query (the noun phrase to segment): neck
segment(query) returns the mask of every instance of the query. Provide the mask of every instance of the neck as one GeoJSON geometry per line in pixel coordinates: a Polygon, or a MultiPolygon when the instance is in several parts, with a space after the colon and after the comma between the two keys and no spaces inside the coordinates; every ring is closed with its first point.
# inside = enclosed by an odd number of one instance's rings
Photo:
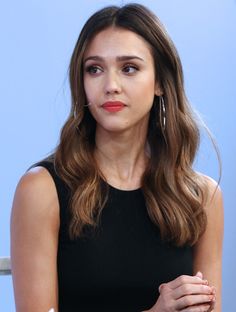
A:
{"type": "Polygon", "coordinates": [[[123,189],[133,189],[141,186],[141,181],[142,175],[145,170],[148,160],[148,156],[146,140],[146,131],[139,131],[127,130],[121,133],[108,132],[103,129],[98,128],[96,132],[96,142],[95,157],[101,171],[108,183],[115,187],[123,189]]]}

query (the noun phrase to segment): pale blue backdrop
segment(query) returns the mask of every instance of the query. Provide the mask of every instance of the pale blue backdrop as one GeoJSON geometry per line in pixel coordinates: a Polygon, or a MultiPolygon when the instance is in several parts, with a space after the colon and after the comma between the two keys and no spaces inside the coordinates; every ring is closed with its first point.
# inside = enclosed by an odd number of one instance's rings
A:
{"type": "MultiPolygon", "coordinates": [[[[9,223],[11,207],[14,191],[19,178],[31,164],[45,156],[56,145],[60,129],[68,113],[70,103],[67,81],[67,69],[72,50],[82,25],[94,11],[106,5],[128,3],[124,1],[33,0],[1,0],[0,21],[0,135],[0,256],[10,255],[9,223]]],[[[200,0],[196,1],[178,0],[161,0],[157,1],[136,1],[151,8],[165,24],[179,51],[184,67],[186,90],[192,104],[200,113],[216,138],[220,149],[223,165],[221,187],[224,193],[225,209],[225,229],[223,275],[223,311],[235,311],[236,251],[236,220],[235,197],[236,185],[235,181],[236,125],[236,2],[232,0],[200,0]]],[[[205,134],[196,164],[196,168],[218,180],[218,168],[215,154],[205,134]]],[[[15,312],[11,277],[0,276],[0,312],[15,312]]]]}

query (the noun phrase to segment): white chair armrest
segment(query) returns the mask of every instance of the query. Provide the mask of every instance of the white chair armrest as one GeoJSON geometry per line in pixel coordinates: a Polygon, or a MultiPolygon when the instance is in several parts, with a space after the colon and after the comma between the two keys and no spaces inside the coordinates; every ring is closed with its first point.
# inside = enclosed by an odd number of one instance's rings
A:
{"type": "Polygon", "coordinates": [[[10,275],[11,273],[11,265],[10,258],[8,257],[0,257],[0,275],[10,275]]]}

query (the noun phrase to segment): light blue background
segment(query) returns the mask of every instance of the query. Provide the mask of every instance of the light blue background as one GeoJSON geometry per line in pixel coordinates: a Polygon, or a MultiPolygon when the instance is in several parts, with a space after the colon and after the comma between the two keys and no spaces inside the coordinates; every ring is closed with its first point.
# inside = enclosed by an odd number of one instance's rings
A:
{"type": "MultiPolygon", "coordinates": [[[[10,255],[9,221],[12,201],[16,185],[20,177],[31,164],[43,157],[53,149],[57,142],[60,129],[69,111],[70,99],[67,82],[67,68],[73,48],[82,25],[93,12],[105,5],[127,3],[123,1],[28,0],[1,1],[0,12],[0,128],[0,142],[1,146],[0,165],[0,256],[10,255]]],[[[223,163],[223,171],[221,186],[224,194],[225,210],[225,231],[223,273],[223,311],[235,311],[236,225],[235,195],[236,187],[235,179],[236,169],[235,161],[236,147],[236,117],[236,2],[232,0],[200,0],[196,1],[178,0],[161,0],[159,1],[136,1],[147,6],[157,14],[165,25],[176,45],[181,57],[184,68],[186,90],[192,104],[201,114],[217,140],[223,163]]],[[[218,168],[214,151],[205,134],[196,164],[196,168],[218,180],[218,168]]],[[[11,277],[0,276],[0,311],[15,312],[11,277]]]]}

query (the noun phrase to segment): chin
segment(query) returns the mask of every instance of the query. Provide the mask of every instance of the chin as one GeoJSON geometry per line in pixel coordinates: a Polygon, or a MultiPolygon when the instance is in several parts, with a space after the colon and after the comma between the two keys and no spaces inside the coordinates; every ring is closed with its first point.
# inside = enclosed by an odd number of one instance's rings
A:
{"type": "Polygon", "coordinates": [[[116,134],[122,133],[128,130],[129,129],[131,128],[127,126],[129,125],[123,125],[114,123],[112,124],[101,125],[101,128],[107,132],[110,132],[116,134]]]}

